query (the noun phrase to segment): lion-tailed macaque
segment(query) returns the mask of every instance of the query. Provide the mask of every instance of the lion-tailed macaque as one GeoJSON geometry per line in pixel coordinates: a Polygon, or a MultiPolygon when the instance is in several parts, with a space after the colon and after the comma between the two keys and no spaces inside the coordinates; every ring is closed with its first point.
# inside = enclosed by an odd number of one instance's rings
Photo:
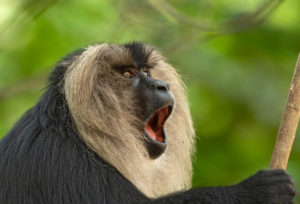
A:
{"type": "Polygon", "coordinates": [[[235,185],[221,187],[191,188],[192,165],[191,161],[194,145],[194,131],[183,84],[175,69],[165,61],[161,54],[150,45],[136,42],[122,45],[108,44],[96,44],[77,51],[61,60],[54,69],[49,79],[49,85],[37,104],[28,111],[24,115],[1,141],[0,146],[0,204],[67,204],[101,204],[167,203],[171,204],[178,203],[226,204],[237,203],[243,204],[264,203],[291,203],[295,195],[295,187],[289,175],[283,170],[264,170],[235,185]]]}

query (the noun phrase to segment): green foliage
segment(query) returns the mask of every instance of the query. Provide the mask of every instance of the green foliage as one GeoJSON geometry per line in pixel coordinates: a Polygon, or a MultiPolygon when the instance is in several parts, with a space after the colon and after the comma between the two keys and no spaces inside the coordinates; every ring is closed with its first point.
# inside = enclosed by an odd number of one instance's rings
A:
{"type": "MultiPolygon", "coordinates": [[[[227,34],[207,33],[169,21],[171,17],[166,18],[149,4],[143,2],[139,4],[135,1],[124,1],[88,0],[86,1],[59,1],[35,19],[0,38],[0,136],[5,135],[22,114],[36,102],[42,93],[42,88],[46,86],[45,76],[50,72],[52,66],[65,54],[83,46],[96,42],[108,42],[121,43],[131,41],[143,41],[156,45],[179,71],[186,82],[193,119],[197,134],[197,150],[194,159],[194,186],[232,184],[263,168],[267,168],[270,160],[294,67],[300,47],[299,1],[292,0],[282,3],[263,24],[243,32],[227,34]],[[134,3],[135,7],[128,3],[134,3]]],[[[218,7],[208,1],[191,1],[187,5],[180,1],[168,1],[183,14],[193,17],[208,19],[220,22],[225,15],[226,19],[235,15],[249,7],[248,11],[253,11],[258,1],[245,1],[250,3],[244,6],[232,0],[230,4],[223,2],[218,7]],[[206,7],[214,10],[205,10],[206,7]],[[198,9],[204,12],[197,13],[198,9]]],[[[288,167],[300,190],[300,135],[297,134],[288,167]]]]}

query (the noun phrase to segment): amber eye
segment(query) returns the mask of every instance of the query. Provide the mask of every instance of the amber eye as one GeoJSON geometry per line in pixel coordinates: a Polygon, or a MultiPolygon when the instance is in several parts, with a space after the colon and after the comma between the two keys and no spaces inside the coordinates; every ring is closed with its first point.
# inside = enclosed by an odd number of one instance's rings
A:
{"type": "Polygon", "coordinates": [[[133,77],[133,73],[129,72],[130,71],[126,71],[121,74],[125,77],[128,78],[129,78],[133,77]]]}
{"type": "Polygon", "coordinates": [[[142,74],[146,76],[150,76],[150,74],[148,70],[142,70],[142,74]]]}

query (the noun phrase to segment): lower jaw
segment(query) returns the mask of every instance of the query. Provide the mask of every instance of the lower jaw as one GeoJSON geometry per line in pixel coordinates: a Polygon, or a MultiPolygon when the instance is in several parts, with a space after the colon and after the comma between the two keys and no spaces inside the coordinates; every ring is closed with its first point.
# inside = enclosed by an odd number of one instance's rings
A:
{"type": "Polygon", "coordinates": [[[151,137],[145,132],[145,144],[148,152],[151,159],[155,159],[162,155],[165,151],[167,146],[167,139],[164,132],[163,133],[163,142],[156,141],[156,140],[151,137]]]}

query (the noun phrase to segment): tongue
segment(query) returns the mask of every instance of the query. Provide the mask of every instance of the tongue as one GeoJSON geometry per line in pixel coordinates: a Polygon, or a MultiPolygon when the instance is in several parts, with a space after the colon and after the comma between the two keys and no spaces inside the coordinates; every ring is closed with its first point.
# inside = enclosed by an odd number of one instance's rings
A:
{"type": "Polygon", "coordinates": [[[146,124],[146,125],[145,129],[148,135],[155,140],[161,142],[163,142],[163,138],[161,134],[161,132],[162,131],[158,130],[155,132],[149,124],[146,124]]]}

